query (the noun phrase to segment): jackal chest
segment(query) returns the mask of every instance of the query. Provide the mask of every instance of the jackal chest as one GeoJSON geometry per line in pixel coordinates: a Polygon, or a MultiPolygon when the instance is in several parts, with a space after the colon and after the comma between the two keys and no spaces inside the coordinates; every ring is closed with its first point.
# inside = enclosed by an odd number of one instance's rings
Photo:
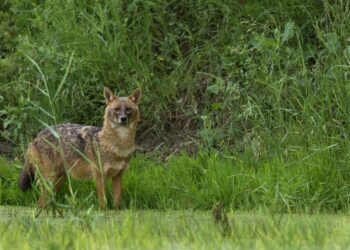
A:
{"type": "Polygon", "coordinates": [[[127,170],[128,166],[129,166],[128,161],[121,161],[111,164],[105,164],[104,167],[104,173],[107,177],[108,176],[112,177],[116,175],[122,171],[123,171],[127,170]]]}
{"type": "Polygon", "coordinates": [[[115,151],[108,151],[103,153],[104,170],[104,174],[107,176],[111,176],[112,177],[116,175],[121,171],[123,171],[127,170],[132,154],[134,150],[127,150],[127,152],[115,151]]]}
{"type": "Polygon", "coordinates": [[[114,145],[106,144],[101,144],[101,151],[104,157],[108,159],[108,158],[112,159],[117,158],[127,158],[131,157],[131,156],[135,150],[135,146],[133,145],[128,146],[130,147],[122,148],[114,145]]]}

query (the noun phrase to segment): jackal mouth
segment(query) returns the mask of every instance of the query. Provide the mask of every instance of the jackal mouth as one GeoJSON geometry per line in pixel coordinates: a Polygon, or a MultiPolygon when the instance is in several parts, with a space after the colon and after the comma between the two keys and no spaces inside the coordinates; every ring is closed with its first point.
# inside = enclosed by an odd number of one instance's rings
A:
{"type": "Polygon", "coordinates": [[[128,124],[128,122],[126,121],[122,121],[117,123],[122,126],[127,126],[128,124]]]}

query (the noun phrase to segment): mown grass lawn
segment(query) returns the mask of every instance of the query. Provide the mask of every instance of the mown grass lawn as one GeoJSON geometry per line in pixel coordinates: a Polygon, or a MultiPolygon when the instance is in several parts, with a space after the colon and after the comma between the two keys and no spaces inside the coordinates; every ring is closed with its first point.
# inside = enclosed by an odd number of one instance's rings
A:
{"type": "Polygon", "coordinates": [[[234,249],[347,249],[350,245],[350,219],[347,215],[325,214],[275,214],[266,211],[246,212],[228,212],[231,233],[224,235],[221,227],[213,221],[211,212],[187,211],[128,210],[118,211],[106,211],[86,210],[77,213],[66,212],[63,217],[55,217],[43,213],[35,219],[35,209],[27,207],[9,207],[2,206],[0,210],[0,249],[234,249]]]}

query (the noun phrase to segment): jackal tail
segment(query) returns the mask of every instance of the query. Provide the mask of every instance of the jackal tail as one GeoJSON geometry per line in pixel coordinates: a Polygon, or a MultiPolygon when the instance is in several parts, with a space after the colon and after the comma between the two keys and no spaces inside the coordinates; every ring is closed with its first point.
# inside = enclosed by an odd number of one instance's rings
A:
{"type": "Polygon", "coordinates": [[[32,183],[34,182],[35,177],[34,166],[30,163],[27,161],[26,161],[24,166],[22,170],[21,170],[19,182],[19,188],[24,192],[25,192],[32,187],[32,183]]]}

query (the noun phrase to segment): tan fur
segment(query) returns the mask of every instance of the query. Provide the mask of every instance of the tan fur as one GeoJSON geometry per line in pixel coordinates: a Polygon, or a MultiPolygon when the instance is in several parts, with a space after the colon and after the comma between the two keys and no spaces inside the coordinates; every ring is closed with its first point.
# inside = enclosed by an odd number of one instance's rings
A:
{"type": "MultiPolygon", "coordinates": [[[[139,112],[138,105],[141,95],[140,91],[137,89],[128,97],[117,97],[109,89],[105,88],[105,97],[107,106],[105,111],[103,127],[99,128],[91,126],[86,126],[75,124],[61,124],[41,131],[28,148],[26,155],[26,164],[23,170],[24,172],[30,169],[36,173],[36,178],[38,178],[38,171],[43,178],[52,182],[56,191],[59,191],[67,177],[69,175],[77,179],[96,179],[97,191],[99,201],[99,206],[103,209],[106,205],[105,193],[106,187],[106,181],[108,177],[112,177],[112,186],[114,197],[114,203],[117,208],[120,204],[121,198],[121,185],[122,175],[128,167],[131,157],[135,149],[135,141],[136,127],[139,120],[139,112]]],[[[42,185],[39,201],[39,206],[45,206],[45,198],[47,191],[42,185]]]]}

